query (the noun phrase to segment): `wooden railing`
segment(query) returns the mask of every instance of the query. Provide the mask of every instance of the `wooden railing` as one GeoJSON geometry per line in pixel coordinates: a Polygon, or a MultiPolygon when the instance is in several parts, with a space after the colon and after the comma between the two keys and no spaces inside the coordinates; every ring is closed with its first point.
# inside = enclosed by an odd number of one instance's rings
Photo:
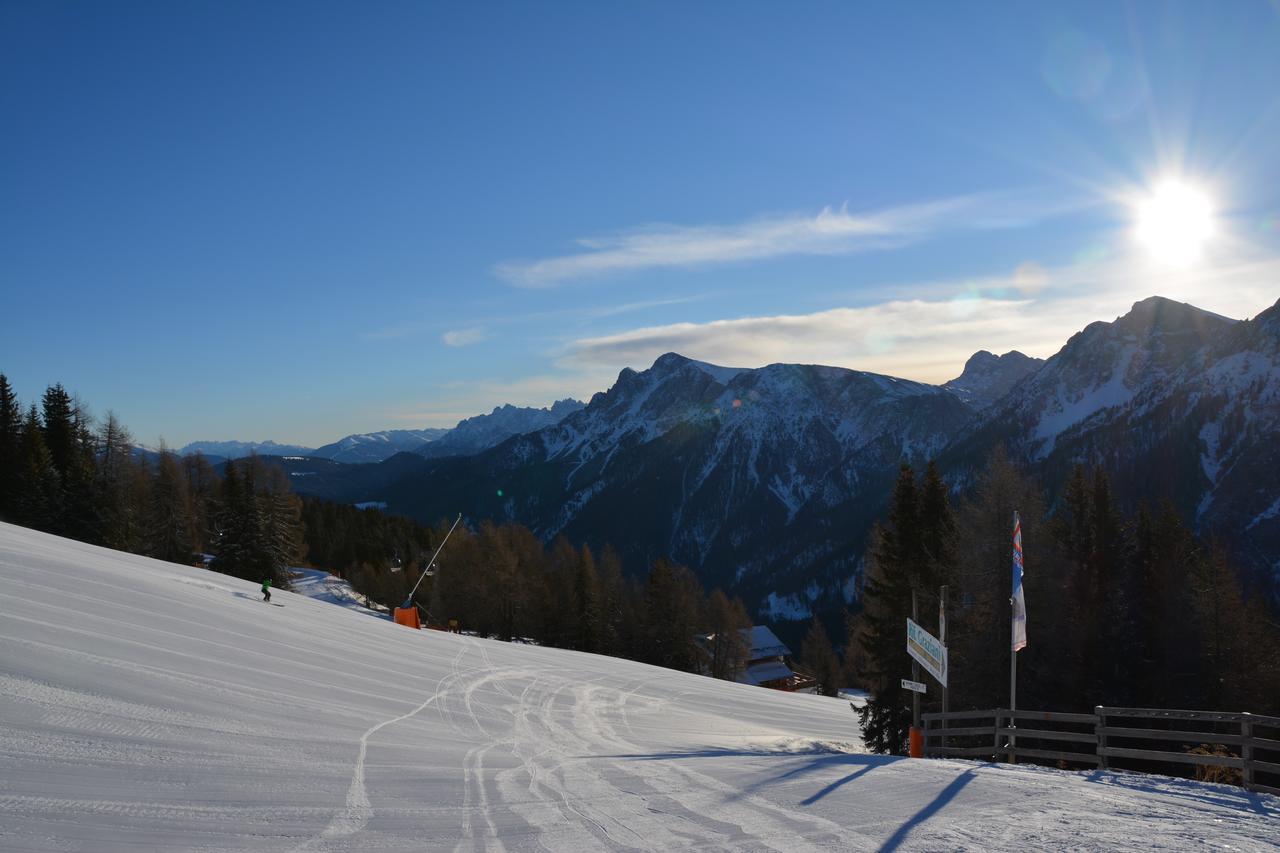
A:
{"type": "MultiPolygon", "coordinates": [[[[960,757],[1034,761],[1109,767],[1113,758],[1137,764],[1166,762],[1240,771],[1240,783],[1249,790],[1280,795],[1280,717],[1238,713],[1097,706],[1093,714],[999,709],[923,714],[925,755],[929,757],[960,757]],[[1183,746],[1182,752],[1169,749],[1174,743],[1183,746]]],[[[1213,778],[1215,770],[1199,771],[1205,778],[1213,778]]]]}

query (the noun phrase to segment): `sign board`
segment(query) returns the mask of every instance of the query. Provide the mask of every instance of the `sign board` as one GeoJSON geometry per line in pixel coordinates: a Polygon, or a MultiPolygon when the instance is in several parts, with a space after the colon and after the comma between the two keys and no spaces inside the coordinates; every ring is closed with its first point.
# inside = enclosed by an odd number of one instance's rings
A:
{"type": "Polygon", "coordinates": [[[928,672],[936,678],[943,687],[947,687],[947,651],[940,641],[908,617],[907,622],[907,650],[911,657],[921,664],[928,672]]]}
{"type": "Polygon", "coordinates": [[[903,689],[923,694],[927,692],[927,686],[923,683],[901,678],[901,685],[903,689]]]}

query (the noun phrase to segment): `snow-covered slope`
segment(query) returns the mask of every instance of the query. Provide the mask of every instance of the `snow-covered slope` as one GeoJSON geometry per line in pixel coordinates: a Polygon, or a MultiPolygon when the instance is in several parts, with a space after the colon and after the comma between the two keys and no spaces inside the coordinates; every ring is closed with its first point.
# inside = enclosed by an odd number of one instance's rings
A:
{"type": "Polygon", "coordinates": [[[153,561],[0,524],[0,848],[7,851],[272,850],[671,850],[1204,849],[1274,850],[1280,800],[1227,787],[1106,772],[1088,774],[950,761],[916,761],[862,755],[848,703],[814,696],[782,694],[602,657],[409,629],[301,595],[281,591],[262,604],[254,584],[198,569],[153,561]]]}

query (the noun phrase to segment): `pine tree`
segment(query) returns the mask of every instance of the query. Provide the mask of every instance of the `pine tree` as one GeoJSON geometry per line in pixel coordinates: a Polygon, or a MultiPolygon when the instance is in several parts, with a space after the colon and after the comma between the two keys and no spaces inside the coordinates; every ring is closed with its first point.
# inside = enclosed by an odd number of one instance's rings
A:
{"type": "Polygon", "coordinates": [[[251,483],[246,483],[241,466],[234,460],[227,462],[222,484],[216,522],[215,545],[215,558],[210,567],[216,571],[247,579],[253,579],[257,573],[253,564],[253,545],[258,536],[253,529],[258,523],[251,483]]]}
{"type": "Polygon", "coordinates": [[[44,441],[44,435],[34,403],[30,408],[22,427],[19,468],[15,491],[16,495],[14,514],[19,524],[36,529],[51,531],[62,511],[62,492],[60,480],[51,455],[44,441]]]}
{"type": "Polygon", "coordinates": [[[55,384],[47,389],[42,399],[43,433],[46,446],[49,451],[53,465],[60,472],[67,471],[76,455],[76,435],[71,397],[61,384],[55,384]]]}
{"type": "Polygon", "coordinates": [[[920,490],[920,546],[923,558],[917,580],[917,587],[931,592],[943,585],[954,583],[957,566],[957,523],[949,500],[949,491],[940,474],[935,462],[931,461],[927,467],[920,490]]]}
{"type": "Polygon", "coordinates": [[[1155,518],[1144,505],[1140,508],[1133,526],[1133,559],[1137,585],[1129,605],[1135,636],[1129,647],[1129,655],[1137,664],[1134,676],[1140,701],[1151,707],[1205,707],[1195,669],[1200,640],[1194,621],[1186,618],[1192,607],[1192,577],[1202,556],[1200,548],[1171,503],[1166,501],[1155,518]]]}
{"type": "Polygon", "coordinates": [[[97,460],[91,417],[86,406],[78,398],[71,401],[71,422],[72,442],[70,455],[61,473],[65,502],[59,528],[64,535],[83,541],[98,544],[102,542],[102,525],[101,510],[95,485],[97,460]]]}
{"type": "Polygon", "coordinates": [[[16,519],[17,491],[22,459],[22,413],[17,399],[6,376],[0,372],[0,520],[12,521],[16,519]]]}
{"type": "Polygon", "coordinates": [[[910,613],[912,581],[920,550],[918,546],[920,503],[914,472],[905,463],[901,468],[892,497],[888,517],[873,530],[862,612],[859,619],[858,640],[865,668],[858,674],[873,696],[858,712],[865,743],[874,753],[905,754],[910,723],[910,701],[900,686],[900,679],[910,671],[910,659],[906,651],[906,618],[910,613]]]}
{"type": "Polygon", "coordinates": [[[98,464],[96,469],[95,492],[100,520],[100,534],[102,545],[119,550],[132,551],[140,547],[138,524],[139,506],[135,503],[132,485],[134,474],[132,438],[113,413],[109,411],[98,432],[96,453],[98,464]]]}
{"type": "Polygon", "coordinates": [[[644,609],[647,661],[656,665],[691,672],[698,671],[699,656],[695,643],[698,627],[698,612],[700,589],[696,580],[687,568],[659,559],[652,566],[645,586],[644,609]]]}
{"type": "MultiPolygon", "coordinates": [[[[305,553],[300,502],[292,492],[287,476],[281,468],[271,465],[261,473],[259,481],[263,485],[256,498],[257,511],[261,522],[261,544],[263,551],[261,562],[266,576],[271,577],[274,586],[287,589],[289,585],[289,568],[300,563],[305,553]]],[[[198,483],[201,472],[197,469],[196,474],[198,483]]]]}
{"type": "Polygon", "coordinates": [[[173,453],[162,447],[156,467],[146,519],[146,541],[147,553],[155,558],[172,562],[187,563],[192,559],[193,543],[189,497],[179,464],[173,453]]]}
{"type": "Polygon", "coordinates": [[[600,599],[599,578],[591,550],[584,544],[577,564],[575,598],[578,637],[574,648],[587,652],[597,652],[600,648],[600,599]]]}
{"type": "Polygon", "coordinates": [[[1002,449],[991,454],[976,483],[957,510],[958,567],[951,595],[948,629],[950,703],[953,709],[1006,707],[1009,700],[1013,514],[1020,513],[1026,571],[1024,583],[1028,620],[1028,646],[1018,653],[1018,707],[1062,708],[1053,702],[1062,691],[1059,683],[1072,679],[1074,670],[1052,657],[1070,640],[1079,614],[1064,606],[1060,561],[1047,546],[1045,511],[1040,486],[1013,465],[1002,449]]]}
{"type": "Polygon", "coordinates": [[[601,594],[599,635],[602,654],[625,656],[626,650],[634,648],[631,635],[628,603],[630,598],[630,589],[622,573],[621,562],[613,548],[606,545],[598,565],[599,588],[601,594]]]}
{"type": "Polygon", "coordinates": [[[197,549],[203,552],[210,550],[217,511],[218,477],[213,467],[199,451],[183,457],[182,462],[183,471],[191,501],[193,535],[197,549]]]}

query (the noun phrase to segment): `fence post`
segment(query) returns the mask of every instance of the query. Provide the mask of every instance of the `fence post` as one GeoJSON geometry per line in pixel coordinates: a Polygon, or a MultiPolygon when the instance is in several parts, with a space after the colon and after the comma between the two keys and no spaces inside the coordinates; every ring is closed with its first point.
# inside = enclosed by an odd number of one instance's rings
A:
{"type": "Polygon", "coordinates": [[[1097,755],[1099,759],[1098,765],[1100,769],[1107,769],[1108,765],[1108,759],[1104,752],[1107,745],[1107,741],[1105,733],[1106,721],[1106,716],[1104,706],[1095,706],[1094,712],[1097,718],[1095,726],[1097,755]]]}
{"type": "Polygon", "coordinates": [[[993,760],[998,760],[1000,749],[1000,732],[1002,717],[1000,709],[994,709],[993,750],[993,760]]]}
{"type": "Polygon", "coordinates": [[[927,714],[922,719],[923,731],[923,757],[930,757],[930,728],[931,722],[927,714]]]}
{"type": "Polygon", "coordinates": [[[1252,740],[1253,734],[1253,725],[1250,713],[1246,712],[1241,717],[1241,732],[1242,736],[1241,755],[1243,766],[1243,785],[1246,790],[1252,790],[1254,785],[1253,748],[1252,740]]]}

